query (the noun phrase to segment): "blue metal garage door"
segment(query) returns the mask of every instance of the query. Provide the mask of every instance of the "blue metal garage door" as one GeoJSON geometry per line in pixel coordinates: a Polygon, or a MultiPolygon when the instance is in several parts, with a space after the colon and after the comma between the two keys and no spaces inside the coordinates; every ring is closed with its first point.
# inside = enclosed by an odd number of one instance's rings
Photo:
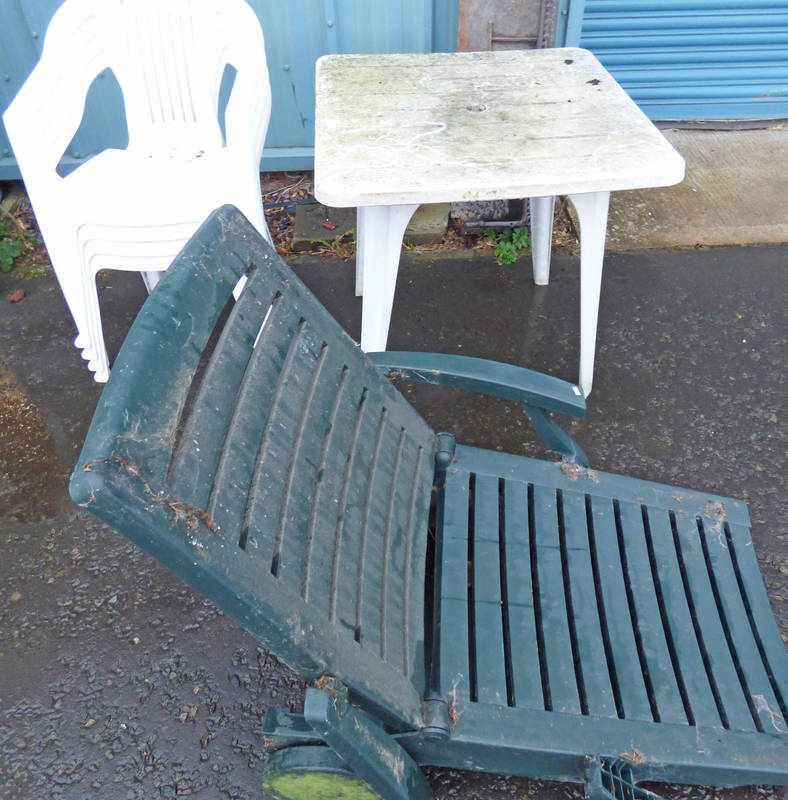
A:
{"type": "MultiPolygon", "coordinates": [[[[579,32],[579,45],[593,51],[640,106],[652,119],[767,119],[788,118],[788,2],[783,0],[619,0],[585,0],[579,32]]],[[[572,0],[570,10],[577,16],[576,0],[572,0]]]]}

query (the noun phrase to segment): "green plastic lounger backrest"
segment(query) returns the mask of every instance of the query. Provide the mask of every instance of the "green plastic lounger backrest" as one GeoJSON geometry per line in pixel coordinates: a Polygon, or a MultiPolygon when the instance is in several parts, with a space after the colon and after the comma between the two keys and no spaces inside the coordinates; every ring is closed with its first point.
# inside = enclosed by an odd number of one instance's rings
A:
{"type": "Polygon", "coordinates": [[[341,676],[359,701],[399,728],[419,722],[424,685],[424,560],[436,438],[424,421],[360,353],[357,346],[236,210],[225,206],[203,225],[137,318],[118,357],[92,423],[71,487],[72,497],[119,530],[245,627],[307,679],[327,673],[341,676]],[[245,274],[249,282],[231,312],[233,286],[245,274]],[[150,357],[151,337],[157,343],[155,357],[150,357]]]}

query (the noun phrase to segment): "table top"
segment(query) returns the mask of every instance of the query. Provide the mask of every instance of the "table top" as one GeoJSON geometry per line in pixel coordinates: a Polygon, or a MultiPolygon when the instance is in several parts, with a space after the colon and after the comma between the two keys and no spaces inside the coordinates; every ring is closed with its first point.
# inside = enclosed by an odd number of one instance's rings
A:
{"type": "Polygon", "coordinates": [[[575,48],[435,54],[331,55],[318,59],[316,93],[315,196],[324,204],[336,207],[517,198],[671,185],[684,178],[684,160],[589,51],[575,48]]]}

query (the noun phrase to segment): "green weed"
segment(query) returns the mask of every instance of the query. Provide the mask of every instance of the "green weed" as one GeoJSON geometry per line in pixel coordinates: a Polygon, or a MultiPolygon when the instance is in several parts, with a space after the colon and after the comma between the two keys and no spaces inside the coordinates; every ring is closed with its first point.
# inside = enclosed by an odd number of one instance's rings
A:
{"type": "Polygon", "coordinates": [[[347,260],[354,257],[356,244],[355,239],[355,229],[351,229],[331,240],[319,239],[309,239],[311,245],[316,246],[316,252],[322,255],[329,255],[347,260]]]}
{"type": "Polygon", "coordinates": [[[37,245],[37,239],[34,234],[21,226],[12,215],[8,217],[17,224],[20,229],[15,232],[11,232],[6,224],[0,221],[0,271],[8,272],[12,269],[17,258],[21,256],[25,250],[37,245]]]}
{"type": "Polygon", "coordinates": [[[487,238],[496,243],[494,251],[498,264],[502,265],[514,263],[521,251],[531,247],[531,242],[528,227],[517,227],[515,228],[508,228],[499,232],[489,231],[486,233],[487,238]]]}

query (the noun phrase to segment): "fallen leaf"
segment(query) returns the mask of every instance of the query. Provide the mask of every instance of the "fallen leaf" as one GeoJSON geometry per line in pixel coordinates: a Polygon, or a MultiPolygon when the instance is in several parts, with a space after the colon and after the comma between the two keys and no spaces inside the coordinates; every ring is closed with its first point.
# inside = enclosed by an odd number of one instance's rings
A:
{"type": "Polygon", "coordinates": [[[20,289],[8,296],[8,301],[12,303],[17,303],[21,301],[25,296],[24,290],[20,289]]]}
{"type": "Polygon", "coordinates": [[[10,601],[13,602],[17,602],[21,600],[22,596],[21,592],[17,591],[14,591],[10,596],[10,601]]]}
{"type": "Polygon", "coordinates": [[[327,222],[321,222],[321,226],[328,230],[333,230],[337,228],[339,223],[325,221],[327,222]]]}

